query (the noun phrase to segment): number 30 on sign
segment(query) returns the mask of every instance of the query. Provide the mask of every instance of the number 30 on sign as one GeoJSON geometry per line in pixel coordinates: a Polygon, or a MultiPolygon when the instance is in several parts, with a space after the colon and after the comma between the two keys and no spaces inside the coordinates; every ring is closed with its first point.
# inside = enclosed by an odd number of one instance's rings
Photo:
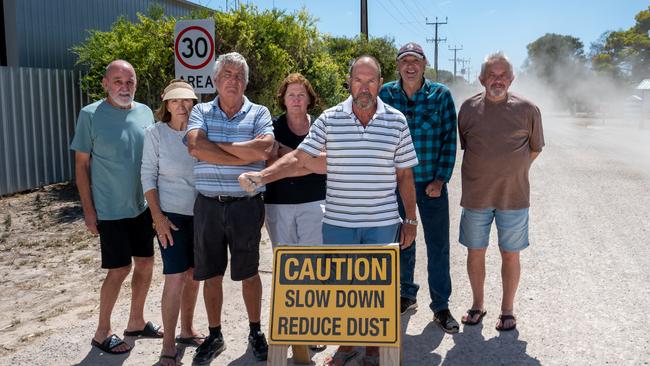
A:
{"type": "Polygon", "coordinates": [[[213,69],[215,60],[215,49],[214,32],[215,26],[214,19],[177,21],[175,28],[174,50],[175,54],[175,74],[176,78],[182,78],[192,85],[197,93],[215,93],[215,87],[212,78],[213,69]]]}

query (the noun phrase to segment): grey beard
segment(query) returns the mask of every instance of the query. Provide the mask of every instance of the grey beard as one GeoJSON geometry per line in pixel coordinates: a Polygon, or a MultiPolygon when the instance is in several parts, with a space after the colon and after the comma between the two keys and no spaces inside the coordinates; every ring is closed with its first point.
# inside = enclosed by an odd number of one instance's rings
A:
{"type": "Polygon", "coordinates": [[[358,96],[359,97],[353,98],[353,101],[354,105],[362,109],[369,109],[373,107],[376,103],[376,99],[373,99],[371,95],[369,94],[363,93],[358,96]],[[369,102],[365,103],[362,102],[360,97],[362,97],[363,96],[367,96],[368,97],[368,101],[369,102]]]}

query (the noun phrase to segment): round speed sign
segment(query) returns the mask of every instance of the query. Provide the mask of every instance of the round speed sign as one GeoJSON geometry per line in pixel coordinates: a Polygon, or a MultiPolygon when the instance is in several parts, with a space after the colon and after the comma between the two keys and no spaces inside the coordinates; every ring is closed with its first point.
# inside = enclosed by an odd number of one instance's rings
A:
{"type": "Polygon", "coordinates": [[[213,59],[214,51],[214,40],[209,31],[202,27],[198,26],[190,26],[181,31],[176,38],[175,47],[176,58],[181,64],[189,69],[200,69],[206,66],[213,59]]]}

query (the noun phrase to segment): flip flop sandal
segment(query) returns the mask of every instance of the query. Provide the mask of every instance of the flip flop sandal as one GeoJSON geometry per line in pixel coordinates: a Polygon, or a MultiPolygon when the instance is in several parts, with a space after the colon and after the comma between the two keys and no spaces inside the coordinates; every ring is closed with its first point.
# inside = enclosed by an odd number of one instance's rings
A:
{"type": "Polygon", "coordinates": [[[202,344],[205,339],[205,336],[198,336],[186,337],[176,336],[175,341],[178,344],[189,346],[198,347],[202,344]]]}
{"type": "Polygon", "coordinates": [[[466,325],[470,325],[470,326],[479,324],[487,313],[487,311],[480,309],[471,309],[467,310],[465,319],[461,319],[461,322],[466,325]],[[471,321],[467,319],[473,319],[476,315],[480,315],[476,321],[471,321]]]}
{"type": "Polygon", "coordinates": [[[516,327],[516,317],[513,315],[503,315],[505,314],[499,315],[499,317],[500,323],[494,328],[499,331],[510,331],[515,329],[516,327]],[[503,324],[506,320],[514,320],[514,322],[512,326],[508,327],[504,327],[499,325],[499,324],[503,324]]]}
{"type": "Polygon", "coordinates": [[[125,330],[123,334],[126,336],[131,337],[154,338],[163,338],[163,334],[159,331],[161,327],[150,321],[148,321],[145,326],[142,330],[135,331],[131,331],[125,330]]]}
{"type": "Polygon", "coordinates": [[[114,349],[123,344],[127,344],[120,337],[115,334],[110,335],[112,336],[107,337],[104,341],[100,343],[93,338],[91,342],[92,346],[96,347],[102,351],[109,354],[121,354],[125,353],[130,352],[132,348],[129,345],[129,349],[121,351],[114,351],[114,349]]]}
{"type": "Polygon", "coordinates": [[[163,360],[173,360],[175,365],[179,364],[178,363],[178,359],[179,353],[178,350],[175,355],[162,355],[162,353],[159,357],[159,360],[158,365],[161,365],[163,360]]]}
{"type": "Polygon", "coordinates": [[[341,352],[337,351],[332,355],[327,358],[323,364],[323,366],[344,366],[350,361],[356,357],[359,353],[358,351],[353,349],[353,350],[346,352],[341,352]],[[342,363],[336,363],[340,361],[342,363]]]}

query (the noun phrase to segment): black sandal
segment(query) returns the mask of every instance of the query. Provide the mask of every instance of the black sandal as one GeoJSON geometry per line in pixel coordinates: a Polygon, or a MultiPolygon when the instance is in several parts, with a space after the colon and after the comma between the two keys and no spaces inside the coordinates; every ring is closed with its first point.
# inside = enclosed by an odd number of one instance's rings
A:
{"type": "Polygon", "coordinates": [[[150,321],[148,321],[145,326],[142,330],[131,331],[125,330],[123,334],[128,337],[156,338],[163,338],[163,333],[159,331],[161,327],[150,321]]]}
{"type": "Polygon", "coordinates": [[[93,338],[91,342],[92,346],[96,347],[102,351],[109,354],[121,354],[129,352],[132,350],[131,345],[127,350],[119,351],[114,351],[114,349],[123,344],[129,345],[120,338],[120,337],[115,334],[113,334],[100,343],[93,338]]]}
{"type": "Polygon", "coordinates": [[[466,325],[470,325],[470,326],[479,324],[487,313],[487,311],[480,309],[468,309],[466,313],[467,316],[463,320],[461,317],[461,322],[466,325]],[[480,315],[476,321],[470,321],[466,319],[473,319],[476,315],[480,315]]]}
{"type": "Polygon", "coordinates": [[[500,323],[494,328],[499,331],[510,331],[515,329],[516,327],[516,318],[514,315],[510,315],[501,314],[499,317],[500,323]],[[510,327],[506,327],[500,326],[501,323],[501,325],[507,320],[514,320],[514,324],[510,327]]]}
{"type": "Polygon", "coordinates": [[[177,353],[174,355],[162,355],[162,353],[159,357],[159,360],[158,365],[162,364],[162,360],[164,359],[169,360],[173,360],[175,365],[178,364],[178,358],[179,354],[177,350],[177,353]]]}

